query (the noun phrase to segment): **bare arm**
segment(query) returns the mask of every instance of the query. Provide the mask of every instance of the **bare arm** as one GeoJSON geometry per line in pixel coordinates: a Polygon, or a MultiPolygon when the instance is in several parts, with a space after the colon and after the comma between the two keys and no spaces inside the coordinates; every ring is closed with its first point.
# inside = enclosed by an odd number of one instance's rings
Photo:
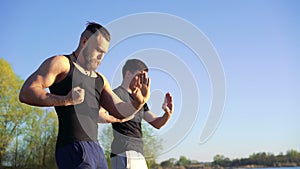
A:
{"type": "Polygon", "coordinates": [[[149,78],[147,84],[140,84],[140,88],[136,88],[133,92],[134,101],[130,102],[125,102],[120,99],[112,90],[106,78],[102,75],[102,76],[104,80],[104,86],[101,95],[101,106],[105,109],[113,116],[119,119],[123,119],[132,115],[138,112],[139,109],[146,103],[149,98],[150,94],[150,80],[149,78]]]}
{"type": "Polygon", "coordinates": [[[66,76],[69,71],[70,67],[69,62],[67,58],[63,56],[55,56],[50,58],[49,58],[43,62],[37,70],[32,74],[29,77],[24,83],[21,89],[19,96],[19,100],[24,103],[35,106],[44,106],[42,107],[51,106],[63,106],[81,103],[84,97],[84,90],[78,87],[71,90],[69,94],[65,96],[61,96],[48,93],[45,89],[52,85],[52,84],[61,80],[66,76]],[[71,97],[73,92],[73,98],[71,97]]]}
{"type": "Polygon", "coordinates": [[[133,118],[132,117],[132,116],[126,118],[120,119],[116,118],[113,116],[108,114],[108,113],[102,106],[99,111],[99,118],[98,123],[120,123],[125,122],[133,118]]]}
{"type": "Polygon", "coordinates": [[[149,111],[145,112],[144,115],[144,119],[150,124],[154,127],[158,129],[159,129],[167,123],[171,117],[173,112],[173,106],[172,95],[171,97],[170,93],[167,93],[165,97],[164,104],[163,102],[162,108],[165,112],[162,117],[157,117],[153,112],[149,111]]]}

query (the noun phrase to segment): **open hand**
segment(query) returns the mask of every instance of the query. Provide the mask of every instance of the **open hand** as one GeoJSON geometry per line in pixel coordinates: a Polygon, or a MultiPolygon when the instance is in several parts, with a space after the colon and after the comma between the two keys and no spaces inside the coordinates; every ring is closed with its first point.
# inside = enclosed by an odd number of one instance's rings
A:
{"type": "Polygon", "coordinates": [[[135,102],[140,105],[144,105],[148,100],[150,96],[150,78],[145,76],[139,76],[138,81],[138,85],[132,91],[132,95],[134,99],[134,103],[135,102]]]}
{"type": "Polygon", "coordinates": [[[166,93],[163,105],[162,104],[162,109],[167,113],[170,115],[172,114],[174,109],[173,104],[173,102],[171,94],[169,93],[170,92],[166,93]]]}

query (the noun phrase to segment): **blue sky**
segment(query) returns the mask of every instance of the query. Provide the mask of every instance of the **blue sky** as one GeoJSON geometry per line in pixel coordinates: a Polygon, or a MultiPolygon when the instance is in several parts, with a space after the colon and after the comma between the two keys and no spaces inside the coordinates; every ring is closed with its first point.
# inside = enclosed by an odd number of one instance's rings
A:
{"type": "MultiPolygon", "coordinates": [[[[8,61],[19,76],[25,80],[46,58],[58,54],[70,54],[77,46],[80,33],[84,30],[86,21],[95,21],[105,25],[116,22],[122,17],[139,13],[152,12],[168,14],[181,18],[193,25],[203,33],[214,47],[222,64],[226,81],[226,100],[222,118],[215,131],[207,141],[200,144],[199,138],[210,110],[212,90],[210,78],[204,65],[191,50],[180,42],[168,37],[155,34],[146,34],[130,37],[117,44],[107,55],[99,69],[115,87],[114,77],[118,75],[116,71],[127,57],[136,56],[146,50],[156,51],[156,50],[175,55],[183,62],[195,80],[199,94],[199,107],[194,120],[184,122],[192,128],[177,141],[173,142],[159,158],[160,161],[184,155],[191,159],[202,161],[212,161],[214,155],[221,154],[230,158],[246,157],[255,152],[271,152],[276,154],[292,149],[300,151],[300,127],[299,123],[300,115],[299,107],[300,83],[300,47],[300,26],[299,13],[300,3],[296,0],[272,0],[237,1],[231,0],[226,2],[210,1],[157,1],[145,2],[123,1],[105,2],[95,1],[87,3],[70,1],[58,2],[21,1],[17,3],[13,1],[3,1],[0,8],[1,28],[0,56],[8,61]]],[[[161,114],[155,105],[164,92],[171,91],[176,105],[174,115],[171,120],[161,131],[157,131],[158,135],[164,136],[171,130],[175,129],[180,131],[180,126],[175,126],[177,120],[190,120],[180,115],[188,117],[195,112],[188,112],[180,107],[186,102],[182,97],[182,92],[190,82],[184,83],[179,80],[180,76],[168,72],[164,73],[158,69],[152,69],[149,74],[153,82],[152,86],[153,96],[151,102],[157,114],[161,114]]],[[[126,29],[126,25],[119,30],[122,31],[126,29]]],[[[166,65],[173,64],[171,59],[166,65]]],[[[183,29],[183,34],[188,34],[183,29]]],[[[155,21],[143,21],[155,23],[155,21]]],[[[131,28],[135,25],[127,25],[131,28]]]]}

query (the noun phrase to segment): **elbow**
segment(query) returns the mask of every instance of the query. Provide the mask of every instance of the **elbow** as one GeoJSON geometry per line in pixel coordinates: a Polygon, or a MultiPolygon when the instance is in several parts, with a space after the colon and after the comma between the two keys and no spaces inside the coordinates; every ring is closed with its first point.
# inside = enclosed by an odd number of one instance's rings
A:
{"type": "Polygon", "coordinates": [[[19,93],[19,101],[22,103],[26,103],[26,99],[22,91],[19,93]]]}
{"type": "Polygon", "coordinates": [[[19,101],[22,103],[31,105],[30,104],[30,103],[26,98],[26,97],[19,95],[19,101]]]}
{"type": "Polygon", "coordinates": [[[21,89],[20,93],[19,94],[19,100],[21,103],[25,103],[28,104],[29,102],[28,98],[26,96],[26,91],[25,93],[24,89],[21,89]]]}

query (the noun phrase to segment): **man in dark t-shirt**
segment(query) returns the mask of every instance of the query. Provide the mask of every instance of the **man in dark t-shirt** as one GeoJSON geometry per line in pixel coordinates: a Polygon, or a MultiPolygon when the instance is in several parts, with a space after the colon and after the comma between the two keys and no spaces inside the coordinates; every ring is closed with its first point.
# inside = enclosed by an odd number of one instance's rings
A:
{"type": "MultiPolygon", "coordinates": [[[[170,93],[166,93],[164,102],[162,108],[165,112],[162,117],[157,117],[154,113],[149,110],[147,103],[135,114],[128,118],[127,119],[128,121],[121,123],[112,123],[113,130],[113,134],[114,138],[111,147],[111,160],[113,169],[146,169],[147,167],[146,161],[143,155],[142,127],[141,124],[142,118],[155,128],[159,129],[167,123],[171,116],[173,112],[173,104],[172,97],[170,93]]],[[[122,70],[123,78],[122,84],[120,86],[113,90],[117,96],[121,99],[126,102],[131,102],[135,99],[132,96],[132,94],[137,87],[141,84],[150,79],[147,77],[148,67],[141,61],[137,59],[131,59],[127,60],[122,70]]],[[[121,119],[123,117],[117,117],[121,119]]]]}

